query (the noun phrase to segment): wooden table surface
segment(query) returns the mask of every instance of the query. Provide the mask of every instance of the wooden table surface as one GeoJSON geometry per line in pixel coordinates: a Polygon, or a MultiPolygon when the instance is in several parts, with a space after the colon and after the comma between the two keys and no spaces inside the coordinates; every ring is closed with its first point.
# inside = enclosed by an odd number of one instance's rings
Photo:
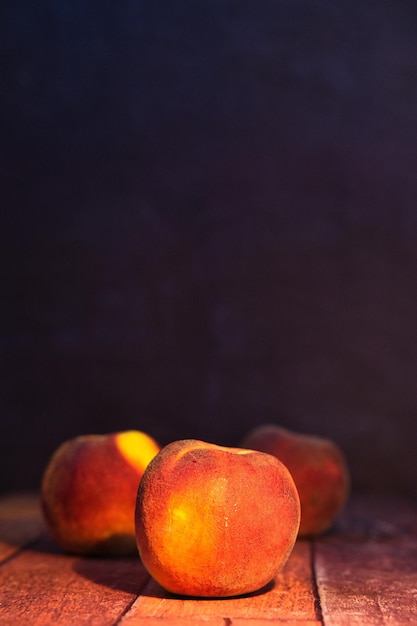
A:
{"type": "Polygon", "coordinates": [[[230,599],[186,599],[169,595],[150,579],[137,557],[118,559],[82,558],[63,554],[48,537],[42,523],[37,496],[20,494],[0,498],[0,625],[21,626],[55,625],[96,626],[153,626],[197,624],[204,626],[266,626],[271,623],[299,626],[382,625],[417,624],[417,501],[391,496],[356,496],[351,498],[345,512],[333,530],[325,536],[313,541],[299,540],[286,566],[263,591],[249,596],[230,599]]]}

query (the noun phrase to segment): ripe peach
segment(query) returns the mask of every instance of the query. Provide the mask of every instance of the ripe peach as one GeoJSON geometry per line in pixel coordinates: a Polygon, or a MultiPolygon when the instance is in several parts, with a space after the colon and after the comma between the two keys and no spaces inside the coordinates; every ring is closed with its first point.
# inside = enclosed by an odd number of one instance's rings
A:
{"type": "Polygon", "coordinates": [[[150,461],[161,448],[151,437],[142,432],[133,430],[113,434],[80,436],[69,440],[60,445],[51,457],[44,472],[41,487],[41,502],[45,520],[51,535],[65,551],[81,554],[123,555],[137,552],[135,538],[134,515],[137,491],[143,472],[150,461]]]}
{"type": "Polygon", "coordinates": [[[292,478],[286,467],[276,458],[260,452],[227,447],[192,439],[173,442],[163,448],[146,469],[139,488],[136,510],[136,529],[138,550],[143,563],[155,580],[168,591],[186,596],[213,597],[234,596],[259,590],[270,581],[288,559],[296,539],[300,520],[299,497],[292,478]]]}
{"type": "Polygon", "coordinates": [[[342,510],[348,497],[350,482],[349,471],[343,453],[333,441],[320,437],[293,432],[273,424],[266,424],[254,428],[241,442],[242,446],[274,455],[284,463],[291,473],[299,493],[301,505],[301,519],[299,536],[312,536],[320,534],[329,529],[342,510]]]}

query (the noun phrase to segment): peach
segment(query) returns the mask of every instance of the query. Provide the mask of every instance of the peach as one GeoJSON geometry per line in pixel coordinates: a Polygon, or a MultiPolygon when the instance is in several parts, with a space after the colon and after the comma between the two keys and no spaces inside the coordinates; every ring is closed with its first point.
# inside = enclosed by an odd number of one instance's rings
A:
{"type": "Polygon", "coordinates": [[[299,493],[301,505],[301,519],[299,536],[313,536],[321,534],[330,528],[342,510],[348,497],[350,485],[350,476],[344,455],[337,445],[329,439],[311,435],[296,433],[273,424],[267,424],[256,427],[248,433],[241,443],[242,446],[274,455],[284,463],[291,473],[299,493]]]}
{"type": "Polygon", "coordinates": [[[209,597],[222,597],[246,594],[260,589],[270,582],[289,557],[296,539],[300,520],[300,506],[298,494],[292,478],[286,467],[276,457],[258,452],[223,446],[191,439],[172,442],[163,448],[147,467],[139,487],[136,511],[137,544],[141,560],[153,578],[169,592],[186,596],[209,597]]]}
{"type": "Polygon", "coordinates": [[[62,443],[51,457],[44,472],[41,485],[41,503],[45,521],[50,534],[65,551],[78,554],[121,555],[137,552],[135,536],[134,517],[136,499],[139,483],[147,465],[160,449],[156,441],[144,432],[132,430],[113,434],[79,436],[62,443]]]}

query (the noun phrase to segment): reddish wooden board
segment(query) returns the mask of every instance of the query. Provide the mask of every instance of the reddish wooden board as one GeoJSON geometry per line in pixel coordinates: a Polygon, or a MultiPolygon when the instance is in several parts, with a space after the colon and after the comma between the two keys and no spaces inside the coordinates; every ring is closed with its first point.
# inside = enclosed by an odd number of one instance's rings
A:
{"type": "Polygon", "coordinates": [[[329,626],[371,626],[417,624],[417,507],[394,498],[377,499],[369,497],[354,499],[338,526],[338,531],[316,542],[315,553],[315,568],[318,590],[321,600],[324,623],[329,626]]]}
{"type": "Polygon", "coordinates": [[[124,559],[84,559],[65,555],[58,551],[52,543],[46,539],[41,540],[25,551],[19,553],[0,567],[0,626],[16,626],[20,625],[41,626],[49,625],[108,626],[118,623],[119,619],[138,595],[149,578],[138,558],[124,559]]]}
{"type": "Polygon", "coordinates": [[[360,626],[417,624],[417,503],[398,497],[352,497],[344,514],[333,531],[314,541],[299,540],[286,566],[266,588],[253,595],[239,598],[203,600],[177,597],[165,592],[149,577],[137,556],[127,559],[98,559],[69,556],[63,553],[46,534],[36,496],[14,495],[0,499],[0,626],[137,626],[162,626],[166,624],[185,626],[191,622],[203,626],[265,626],[272,623],[299,626],[360,626]]]}

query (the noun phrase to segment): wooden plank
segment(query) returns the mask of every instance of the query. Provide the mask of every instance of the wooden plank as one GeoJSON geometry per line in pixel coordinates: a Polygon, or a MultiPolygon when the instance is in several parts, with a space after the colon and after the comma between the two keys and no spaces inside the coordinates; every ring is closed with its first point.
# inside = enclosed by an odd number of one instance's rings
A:
{"type": "Polygon", "coordinates": [[[197,599],[177,597],[167,593],[152,580],[148,584],[121,621],[121,626],[130,626],[143,625],[152,626],[165,618],[169,624],[184,625],[192,619],[211,626],[224,625],[233,622],[233,626],[240,624],[262,624],[271,620],[287,624],[295,623],[299,626],[318,626],[322,623],[317,615],[311,564],[310,544],[306,541],[300,541],[296,545],[292,554],[285,567],[277,576],[274,582],[262,591],[245,597],[222,599],[197,599]]]}
{"type": "Polygon", "coordinates": [[[326,626],[372,626],[417,624],[417,507],[398,498],[369,498],[365,500],[357,497],[348,508],[335,532],[316,542],[315,568],[323,618],[326,626]]]}
{"type": "Polygon", "coordinates": [[[37,494],[18,494],[0,498],[0,563],[9,558],[19,551],[22,547],[28,545],[40,536],[44,528],[37,494]]]}
{"type": "Polygon", "coordinates": [[[37,497],[24,495],[0,498],[0,626],[17,626],[24,623],[39,626],[160,626],[164,622],[172,626],[186,626],[191,621],[198,626],[266,626],[272,622],[297,626],[375,626],[417,624],[417,505],[396,497],[353,497],[334,531],[314,542],[314,567],[321,608],[317,611],[317,595],[311,567],[311,542],[299,540],[287,564],[274,582],[260,593],[240,598],[207,600],[185,599],[168,594],[150,579],[137,557],[129,559],[86,559],[63,554],[45,534],[37,497]]]}
{"type": "Polygon", "coordinates": [[[247,618],[212,617],[199,615],[190,617],[144,617],[133,623],[143,626],[161,626],[169,624],[173,626],[190,626],[191,623],[194,626],[270,626],[274,624],[289,626],[316,626],[322,622],[288,618],[288,619],[247,618]]]}
{"type": "Polygon", "coordinates": [[[119,559],[98,559],[73,557],[62,553],[46,538],[6,562],[0,568],[0,626],[16,626],[22,624],[36,626],[114,626],[140,592],[149,578],[138,557],[119,559]]]}

